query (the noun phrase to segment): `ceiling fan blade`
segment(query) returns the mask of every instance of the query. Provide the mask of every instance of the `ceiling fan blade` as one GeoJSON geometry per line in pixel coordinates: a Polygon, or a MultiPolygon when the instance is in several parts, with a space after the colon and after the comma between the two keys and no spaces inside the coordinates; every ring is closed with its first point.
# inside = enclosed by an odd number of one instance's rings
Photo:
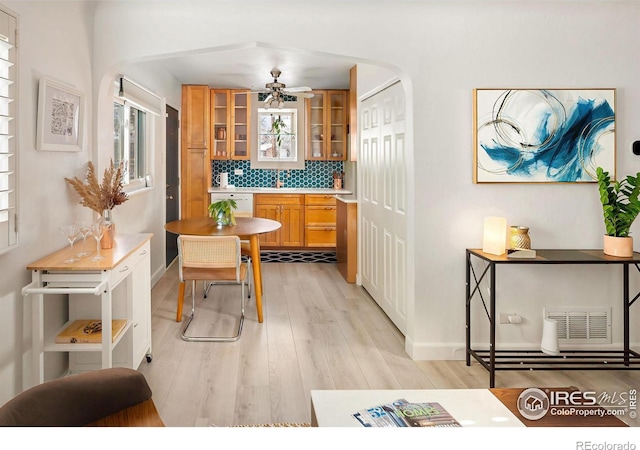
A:
{"type": "Polygon", "coordinates": [[[300,87],[296,87],[284,88],[283,91],[288,92],[302,92],[309,91],[313,90],[309,87],[305,86],[298,86],[300,87]]]}
{"type": "Polygon", "coordinates": [[[314,97],[314,94],[312,93],[294,93],[290,94],[296,97],[303,98],[310,98],[314,97]]]}
{"type": "Polygon", "coordinates": [[[250,93],[269,93],[272,91],[269,89],[256,89],[258,90],[252,90],[248,92],[250,93]]]}

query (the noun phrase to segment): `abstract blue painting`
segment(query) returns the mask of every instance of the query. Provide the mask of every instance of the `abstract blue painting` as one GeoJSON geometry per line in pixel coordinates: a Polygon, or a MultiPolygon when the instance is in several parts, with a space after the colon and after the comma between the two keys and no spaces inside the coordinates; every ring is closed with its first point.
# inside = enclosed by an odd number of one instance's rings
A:
{"type": "Polygon", "coordinates": [[[475,89],[474,94],[474,183],[519,182],[596,182],[595,172],[598,166],[611,173],[615,173],[616,142],[615,135],[615,89],[475,89]]]}

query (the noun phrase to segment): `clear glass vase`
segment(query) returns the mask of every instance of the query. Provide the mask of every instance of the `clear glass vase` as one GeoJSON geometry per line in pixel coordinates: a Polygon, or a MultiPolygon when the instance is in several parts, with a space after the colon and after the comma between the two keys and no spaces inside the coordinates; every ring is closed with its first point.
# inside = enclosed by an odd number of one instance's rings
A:
{"type": "Polygon", "coordinates": [[[101,226],[103,230],[103,234],[100,243],[102,249],[112,249],[115,241],[115,224],[112,219],[112,209],[104,209],[101,218],[101,226]]]}
{"type": "Polygon", "coordinates": [[[219,212],[216,218],[216,223],[220,226],[228,226],[232,224],[233,222],[233,216],[232,218],[233,213],[227,214],[226,215],[223,211],[219,212]]]}

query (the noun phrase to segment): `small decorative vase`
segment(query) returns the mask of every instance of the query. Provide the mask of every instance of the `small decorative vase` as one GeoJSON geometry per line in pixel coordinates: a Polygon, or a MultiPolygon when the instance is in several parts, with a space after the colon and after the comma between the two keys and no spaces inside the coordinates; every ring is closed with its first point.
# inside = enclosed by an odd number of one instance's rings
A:
{"type": "Polygon", "coordinates": [[[103,211],[101,219],[101,226],[104,232],[102,237],[100,243],[102,249],[109,249],[113,248],[115,237],[115,224],[112,219],[112,210],[107,209],[103,211]]]}
{"type": "Polygon", "coordinates": [[[627,237],[619,237],[604,235],[603,247],[603,251],[606,255],[618,257],[633,257],[633,238],[629,236],[627,237]]]}
{"type": "Polygon", "coordinates": [[[531,249],[531,239],[528,233],[530,228],[522,226],[510,226],[510,245],[511,249],[531,249]]]}

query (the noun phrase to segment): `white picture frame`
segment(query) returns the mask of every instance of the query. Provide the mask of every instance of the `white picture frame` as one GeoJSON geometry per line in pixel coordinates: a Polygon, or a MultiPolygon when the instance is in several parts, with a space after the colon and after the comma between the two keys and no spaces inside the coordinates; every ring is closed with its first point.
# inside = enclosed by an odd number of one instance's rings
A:
{"type": "Polygon", "coordinates": [[[83,124],[84,105],[82,92],[48,78],[42,78],[39,83],[36,149],[42,151],[53,151],[78,152],[82,150],[83,124]]]}

